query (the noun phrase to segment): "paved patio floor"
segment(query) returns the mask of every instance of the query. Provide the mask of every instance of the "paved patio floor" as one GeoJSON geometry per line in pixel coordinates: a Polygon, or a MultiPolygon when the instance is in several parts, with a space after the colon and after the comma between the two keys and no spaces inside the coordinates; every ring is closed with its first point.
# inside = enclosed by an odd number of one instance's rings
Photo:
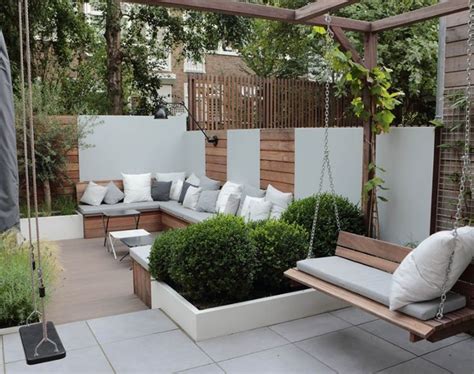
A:
{"type": "Polygon", "coordinates": [[[166,316],[159,310],[149,310],[60,325],[58,331],[67,350],[67,357],[62,360],[34,366],[26,366],[18,333],[0,338],[0,349],[4,351],[0,357],[0,373],[49,373],[53,374],[82,373],[167,373],[182,372],[191,373],[340,373],[431,373],[474,373],[474,337],[463,334],[435,344],[424,342],[410,343],[406,332],[355,309],[350,308],[258,329],[195,343],[166,316]]]}

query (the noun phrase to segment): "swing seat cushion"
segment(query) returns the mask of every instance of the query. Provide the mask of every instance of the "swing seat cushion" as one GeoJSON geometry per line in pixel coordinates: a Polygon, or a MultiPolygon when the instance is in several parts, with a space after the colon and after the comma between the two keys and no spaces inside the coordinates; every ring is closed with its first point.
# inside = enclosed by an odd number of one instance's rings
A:
{"type": "MultiPolygon", "coordinates": [[[[390,290],[392,281],[392,274],[355,262],[336,256],[329,257],[303,260],[297,263],[297,269],[320,279],[363,296],[380,303],[388,307],[389,303],[390,290]]],[[[414,303],[405,306],[398,311],[421,320],[425,320],[434,319],[438,310],[439,302],[438,298],[434,300],[414,303]]],[[[453,293],[448,293],[444,311],[446,313],[460,309],[466,306],[466,300],[464,296],[453,293]]]]}

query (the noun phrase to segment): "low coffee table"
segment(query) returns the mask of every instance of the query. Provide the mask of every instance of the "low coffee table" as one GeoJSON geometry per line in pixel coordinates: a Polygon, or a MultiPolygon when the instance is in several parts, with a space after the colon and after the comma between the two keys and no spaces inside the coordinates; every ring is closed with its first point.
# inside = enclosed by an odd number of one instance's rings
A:
{"type": "Polygon", "coordinates": [[[102,212],[102,220],[104,231],[104,247],[106,246],[109,232],[109,223],[111,218],[133,217],[135,222],[135,229],[138,229],[139,222],[140,220],[140,216],[141,212],[137,210],[131,209],[119,209],[115,210],[111,210],[102,212]]]}
{"type": "MultiPolygon", "coordinates": [[[[114,244],[115,240],[119,240],[129,248],[139,247],[153,244],[153,239],[149,232],[143,229],[136,229],[134,230],[129,230],[117,231],[109,232],[109,242],[115,259],[117,259],[116,251],[114,244]]],[[[123,256],[121,257],[120,261],[121,261],[130,254],[128,252],[123,256]]]]}

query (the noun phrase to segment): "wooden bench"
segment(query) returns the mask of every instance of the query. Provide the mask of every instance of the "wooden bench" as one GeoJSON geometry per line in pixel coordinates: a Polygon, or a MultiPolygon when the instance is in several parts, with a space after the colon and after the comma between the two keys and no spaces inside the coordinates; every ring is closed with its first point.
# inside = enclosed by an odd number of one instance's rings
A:
{"type": "MultiPolygon", "coordinates": [[[[191,223],[159,209],[151,209],[149,210],[141,210],[141,214],[140,218],[139,227],[150,232],[156,232],[170,229],[187,227],[191,223]]],[[[104,232],[101,214],[88,214],[83,216],[83,225],[84,239],[103,237],[104,232]]],[[[128,217],[110,219],[109,227],[109,231],[115,231],[131,229],[135,228],[133,219],[128,217]]],[[[76,184],[76,199],[78,204],[80,204],[80,200],[89,182],[80,182],[76,184]]],[[[123,190],[123,184],[122,180],[113,180],[117,187],[123,190]]],[[[103,181],[95,181],[96,184],[106,186],[111,180],[105,180],[103,181]]]]}
{"type": "MultiPolygon", "coordinates": [[[[297,282],[313,288],[347,302],[382,319],[406,330],[410,333],[410,340],[413,342],[425,339],[429,341],[434,342],[444,339],[462,332],[467,332],[474,329],[474,264],[470,264],[453,288],[454,291],[465,296],[467,301],[466,308],[445,314],[442,320],[435,319],[423,321],[399,312],[390,311],[388,307],[358,294],[317,278],[294,268],[284,272],[287,277],[297,282]]],[[[337,244],[336,255],[343,258],[369,266],[392,274],[411,249],[381,241],[345,232],[340,232],[337,244]]]]}

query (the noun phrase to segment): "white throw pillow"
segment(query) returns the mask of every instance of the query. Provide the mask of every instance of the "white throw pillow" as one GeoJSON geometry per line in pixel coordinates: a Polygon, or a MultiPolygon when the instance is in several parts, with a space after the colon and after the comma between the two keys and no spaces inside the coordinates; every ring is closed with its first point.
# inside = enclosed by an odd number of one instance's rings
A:
{"type": "Polygon", "coordinates": [[[286,193],[279,190],[275,188],[269,183],[264,200],[269,201],[273,204],[272,209],[270,216],[275,219],[279,219],[282,213],[286,210],[293,199],[293,193],[286,193]]]}
{"type": "Polygon", "coordinates": [[[182,190],[184,182],[184,180],[180,180],[173,182],[170,191],[170,199],[173,200],[178,201],[180,197],[182,190]]]}
{"type": "Polygon", "coordinates": [[[219,196],[216,205],[216,212],[219,213],[223,213],[225,209],[230,195],[233,194],[237,195],[240,203],[240,199],[242,192],[242,185],[231,182],[226,182],[222,188],[219,194],[219,196]]]}
{"type": "MultiPolygon", "coordinates": [[[[265,200],[262,196],[261,198],[249,196],[245,196],[245,198],[243,204],[240,204],[242,207],[239,214],[240,216],[245,218],[246,220],[249,219],[250,213],[250,206],[252,202],[259,201],[265,201],[265,200]]],[[[270,202],[270,208],[272,204],[270,202]]]]}
{"type": "Polygon", "coordinates": [[[185,197],[183,201],[183,207],[188,208],[194,210],[196,210],[201,192],[201,188],[190,186],[187,191],[185,197]]]}
{"type": "Polygon", "coordinates": [[[151,194],[151,173],[141,174],[122,174],[125,198],[124,196],[124,203],[144,202],[149,201],[153,201],[151,194]]]}
{"type": "Polygon", "coordinates": [[[192,185],[200,187],[200,179],[196,174],[192,173],[186,180],[186,182],[192,185]]]}
{"type": "Polygon", "coordinates": [[[262,198],[263,199],[259,199],[251,201],[249,205],[249,214],[246,220],[249,221],[255,221],[253,222],[265,220],[269,218],[273,203],[266,201],[262,198]]]}
{"type": "Polygon", "coordinates": [[[170,173],[156,173],[155,176],[156,180],[160,182],[173,182],[170,190],[170,199],[173,200],[178,201],[181,193],[183,181],[186,179],[186,172],[172,172],[170,173]],[[178,182],[181,181],[181,184],[178,182]]]}
{"type": "Polygon", "coordinates": [[[391,310],[397,310],[412,303],[431,300],[440,297],[442,293],[442,286],[445,280],[450,255],[454,249],[454,255],[450,273],[447,284],[447,290],[451,289],[473,259],[474,227],[465,227],[458,230],[458,239],[454,238],[452,231],[443,231],[433,234],[418,245],[402,262],[393,275],[389,301],[391,310]]]}
{"type": "Polygon", "coordinates": [[[226,200],[226,204],[224,208],[220,213],[230,215],[236,215],[237,212],[240,204],[240,195],[234,194],[230,194],[226,200]]]}
{"type": "Polygon", "coordinates": [[[83,203],[94,206],[100,206],[103,201],[108,189],[107,187],[99,185],[91,181],[89,183],[80,200],[81,203],[83,203]]]}

